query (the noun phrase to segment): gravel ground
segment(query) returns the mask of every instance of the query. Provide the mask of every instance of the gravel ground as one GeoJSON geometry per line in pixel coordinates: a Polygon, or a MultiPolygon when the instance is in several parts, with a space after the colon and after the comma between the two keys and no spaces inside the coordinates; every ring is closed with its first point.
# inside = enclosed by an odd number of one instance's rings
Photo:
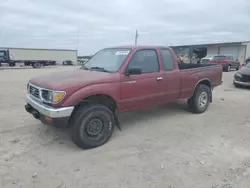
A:
{"type": "Polygon", "coordinates": [[[58,130],[44,125],[25,112],[24,108],[27,82],[29,78],[51,72],[56,72],[68,69],[74,69],[74,67],[58,67],[56,68],[30,69],[28,68],[0,70],[0,184],[0,188],[46,188],[88,188],[92,187],[97,188],[150,188],[249,188],[250,182],[250,117],[249,113],[250,99],[250,91],[246,89],[236,89],[232,84],[233,72],[223,74],[223,85],[215,89],[213,102],[205,114],[195,115],[188,112],[184,103],[165,105],[152,109],[120,115],[123,132],[116,130],[108,143],[101,147],[90,150],[80,150],[73,144],[67,131],[58,130]]]}

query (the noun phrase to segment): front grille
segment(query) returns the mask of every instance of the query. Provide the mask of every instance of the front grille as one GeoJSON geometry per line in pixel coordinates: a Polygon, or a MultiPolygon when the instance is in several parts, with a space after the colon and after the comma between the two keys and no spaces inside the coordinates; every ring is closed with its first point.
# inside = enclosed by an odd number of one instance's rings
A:
{"type": "Polygon", "coordinates": [[[250,82],[250,75],[242,75],[242,77],[240,77],[240,81],[245,82],[250,82]]]}
{"type": "Polygon", "coordinates": [[[39,89],[35,87],[30,85],[29,88],[29,94],[39,99],[40,98],[39,89]]]}

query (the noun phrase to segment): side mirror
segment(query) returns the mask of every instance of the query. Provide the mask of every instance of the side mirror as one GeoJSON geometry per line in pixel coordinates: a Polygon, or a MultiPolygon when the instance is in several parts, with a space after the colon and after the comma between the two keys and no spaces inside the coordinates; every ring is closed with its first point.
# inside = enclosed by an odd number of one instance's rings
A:
{"type": "Polygon", "coordinates": [[[142,70],[139,68],[128,68],[125,74],[126,76],[133,75],[138,75],[142,74],[142,70]]]}

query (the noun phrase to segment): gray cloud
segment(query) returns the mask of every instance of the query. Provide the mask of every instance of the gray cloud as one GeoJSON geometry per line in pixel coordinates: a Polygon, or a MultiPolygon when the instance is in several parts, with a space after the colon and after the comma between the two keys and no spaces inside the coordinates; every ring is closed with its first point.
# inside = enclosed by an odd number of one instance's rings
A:
{"type": "Polygon", "coordinates": [[[159,0],[155,1],[149,0],[107,0],[103,1],[99,0],[83,1],[56,0],[52,1],[46,0],[10,0],[1,2],[0,7],[0,42],[1,46],[41,48],[61,48],[76,49],[78,44],[80,54],[86,54],[93,53],[102,47],[133,44],[134,40],[135,30],[138,29],[139,35],[138,43],[142,45],[174,45],[204,43],[228,41],[237,41],[250,40],[250,11],[250,0],[244,0],[233,1],[221,0],[159,0]]]}

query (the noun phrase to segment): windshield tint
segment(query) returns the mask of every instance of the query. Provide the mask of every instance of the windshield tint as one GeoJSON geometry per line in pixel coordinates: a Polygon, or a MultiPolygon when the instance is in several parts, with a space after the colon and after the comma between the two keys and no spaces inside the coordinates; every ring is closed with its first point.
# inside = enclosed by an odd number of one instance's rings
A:
{"type": "Polygon", "coordinates": [[[110,72],[117,72],[120,68],[123,63],[129,54],[131,50],[132,49],[124,48],[111,48],[107,49],[104,49],[96,53],[81,69],[89,69],[101,71],[110,72]]]}
{"type": "Polygon", "coordinates": [[[226,56],[216,56],[212,59],[215,60],[225,60],[226,56]]]}

